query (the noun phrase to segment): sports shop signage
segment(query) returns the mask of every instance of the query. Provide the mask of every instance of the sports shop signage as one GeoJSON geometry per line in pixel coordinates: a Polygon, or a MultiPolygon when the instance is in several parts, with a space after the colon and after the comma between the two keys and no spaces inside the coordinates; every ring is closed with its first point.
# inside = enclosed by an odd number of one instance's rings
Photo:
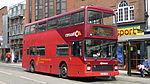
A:
{"type": "Polygon", "coordinates": [[[124,27],[120,27],[116,30],[118,30],[118,37],[128,36],[139,35],[144,35],[144,34],[140,29],[139,31],[140,27],[139,25],[137,26],[130,26],[124,27]]]}

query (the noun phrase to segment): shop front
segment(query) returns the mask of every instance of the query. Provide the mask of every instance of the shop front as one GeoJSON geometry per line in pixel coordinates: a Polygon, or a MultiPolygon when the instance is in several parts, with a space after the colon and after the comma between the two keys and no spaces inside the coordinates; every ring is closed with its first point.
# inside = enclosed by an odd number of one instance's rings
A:
{"type": "MultiPolygon", "coordinates": [[[[133,71],[137,70],[137,65],[138,65],[142,62],[143,58],[143,56],[148,56],[147,50],[148,40],[150,39],[150,35],[144,35],[144,33],[145,32],[141,31],[143,27],[143,25],[139,24],[135,24],[137,25],[127,26],[122,26],[118,28],[118,50],[117,54],[120,66],[120,69],[124,69],[126,70],[131,69],[129,70],[133,71]]],[[[150,45],[149,48],[150,50],[150,45]]]]}

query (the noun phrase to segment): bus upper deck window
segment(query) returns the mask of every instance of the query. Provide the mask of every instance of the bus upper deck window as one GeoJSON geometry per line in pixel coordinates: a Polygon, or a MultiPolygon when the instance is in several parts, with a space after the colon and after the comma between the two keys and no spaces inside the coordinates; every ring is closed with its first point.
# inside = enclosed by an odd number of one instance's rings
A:
{"type": "Polygon", "coordinates": [[[102,12],[96,11],[88,11],[88,23],[93,24],[102,24],[102,12]]]}
{"type": "Polygon", "coordinates": [[[84,11],[80,11],[80,12],[73,13],[71,17],[71,24],[75,25],[84,23],[84,11]]]}
{"type": "Polygon", "coordinates": [[[111,13],[109,13],[98,11],[89,10],[88,13],[88,23],[91,24],[98,24],[111,26],[115,26],[114,18],[115,19],[114,17],[115,15],[111,13]]]}
{"type": "Polygon", "coordinates": [[[31,26],[30,33],[35,33],[36,28],[35,30],[36,27],[35,24],[31,26]]]}
{"type": "Polygon", "coordinates": [[[47,28],[47,22],[42,22],[38,24],[37,32],[41,32],[46,30],[47,28]]]}

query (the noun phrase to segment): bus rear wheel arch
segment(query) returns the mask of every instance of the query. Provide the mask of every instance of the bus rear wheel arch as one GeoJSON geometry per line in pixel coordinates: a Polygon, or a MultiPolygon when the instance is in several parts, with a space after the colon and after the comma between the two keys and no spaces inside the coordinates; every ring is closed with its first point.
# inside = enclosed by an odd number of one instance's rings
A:
{"type": "Polygon", "coordinates": [[[68,76],[68,68],[66,63],[64,62],[60,64],[59,69],[59,76],[63,78],[67,78],[68,76]]]}

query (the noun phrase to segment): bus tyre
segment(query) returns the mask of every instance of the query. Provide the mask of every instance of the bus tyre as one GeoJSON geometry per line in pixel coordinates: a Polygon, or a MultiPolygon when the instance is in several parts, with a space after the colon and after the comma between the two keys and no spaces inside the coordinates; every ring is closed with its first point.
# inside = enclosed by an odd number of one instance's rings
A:
{"type": "Polygon", "coordinates": [[[68,69],[66,64],[64,62],[62,65],[61,63],[60,70],[60,77],[65,78],[67,78],[68,74],[68,69]]]}
{"type": "Polygon", "coordinates": [[[30,64],[30,72],[33,72],[31,73],[35,72],[34,62],[33,60],[30,64]]]}

